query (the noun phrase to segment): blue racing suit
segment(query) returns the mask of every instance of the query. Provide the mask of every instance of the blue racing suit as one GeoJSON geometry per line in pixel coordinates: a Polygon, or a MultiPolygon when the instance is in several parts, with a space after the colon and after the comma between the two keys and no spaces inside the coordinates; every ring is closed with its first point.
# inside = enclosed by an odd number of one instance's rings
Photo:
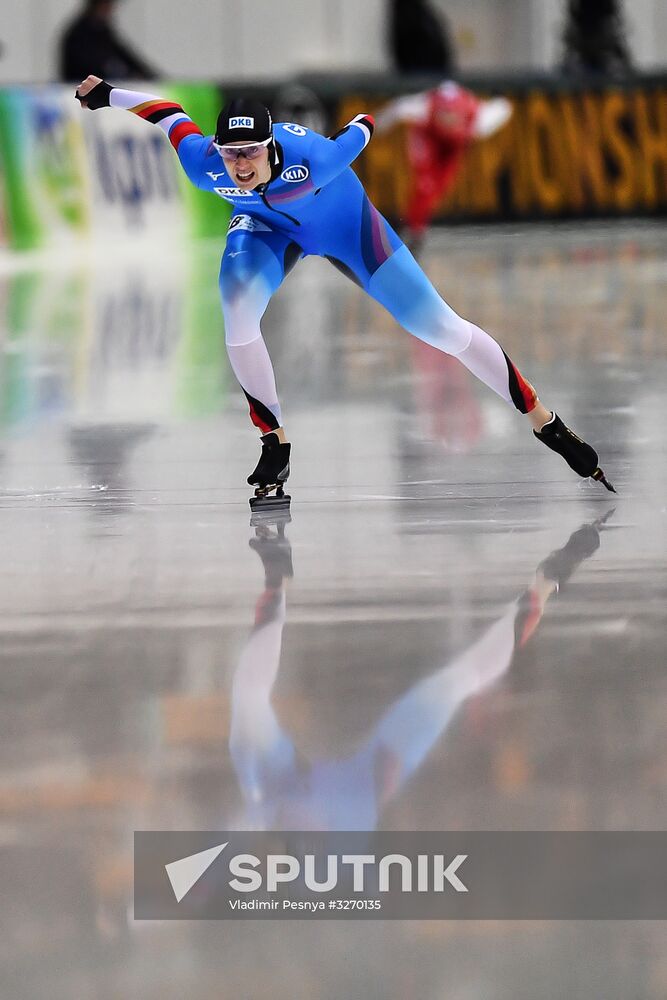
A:
{"type": "Polygon", "coordinates": [[[340,264],[367,290],[374,274],[403,245],[399,238],[370,202],[359,180],[349,165],[363,149],[371,135],[371,119],[353,123],[334,139],[328,139],[296,124],[278,123],[274,130],[277,154],[271,181],[258,190],[242,191],[235,187],[220,156],[206,137],[189,136],[179,145],[179,158],[190,180],[200,188],[214,192],[232,204],[234,209],[228,235],[252,233],[269,246],[280,261],[290,244],[296,245],[289,257],[312,254],[327,257],[340,264]]]}

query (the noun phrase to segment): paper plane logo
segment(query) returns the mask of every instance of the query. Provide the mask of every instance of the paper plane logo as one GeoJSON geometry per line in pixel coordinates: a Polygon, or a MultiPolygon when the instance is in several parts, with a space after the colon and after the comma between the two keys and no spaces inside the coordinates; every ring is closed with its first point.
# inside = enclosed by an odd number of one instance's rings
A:
{"type": "Polygon", "coordinates": [[[165,868],[177,901],[179,903],[210,867],[226,846],[228,842],[167,864],[165,868]]]}

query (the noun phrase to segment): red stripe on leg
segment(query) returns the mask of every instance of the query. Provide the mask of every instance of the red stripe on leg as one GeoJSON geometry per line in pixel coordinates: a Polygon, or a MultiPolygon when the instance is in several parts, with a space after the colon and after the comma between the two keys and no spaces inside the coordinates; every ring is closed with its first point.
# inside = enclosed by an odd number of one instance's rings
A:
{"type": "Polygon", "coordinates": [[[252,403],[249,400],[249,410],[252,423],[260,429],[264,434],[274,429],[264,420],[260,417],[252,403]]]}
{"type": "Polygon", "coordinates": [[[507,364],[510,396],[516,408],[523,413],[529,413],[534,409],[537,403],[537,395],[532,385],[524,378],[505,352],[503,352],[507,364]]]}
{"type": "Polygon", "coordinates": [[[531,412],[535,408],[537,401],[537,395],[532,385],[526,380],[523,377],[517,368],[513,365],[514,370],[517,378],[518,385],[526,406],[525,413],[531,412]]]}
{"type": "Polygon", "coordinates": [[[258,427],[264,434],[275,430],[279,427],[279,423],[272,411],[264,404],[250,395],[244,388],[243,390],[248,403],[251,419],[254,425],[258,427]]]}

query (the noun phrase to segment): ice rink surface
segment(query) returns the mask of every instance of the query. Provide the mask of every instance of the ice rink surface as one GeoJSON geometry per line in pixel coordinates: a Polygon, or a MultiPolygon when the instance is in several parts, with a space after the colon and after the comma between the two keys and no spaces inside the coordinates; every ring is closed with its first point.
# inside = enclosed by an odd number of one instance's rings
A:
{"type": "Polygon", "coordinates": [[[576,226],[441,230],[430,239],[422,262],[452,306],[496,336],[545,401],[597,448],[618,496],[578,480],[559,458],[535,442],[523,419],[453,361],[416,342],[324,261],[302,261],[273,303],[264,323],[293,448],[292,519],[287,525],[250,527],[246,480],[259,448],[224,355],[216,283],[219,246],[133,248],[127,255],[104,249],[85,261],[64,253],[0,266],[0,498],[3,558],[0,564],[0,852],[3,994],[12,1000],[231,998],[417,998],[421,1000],[643,1000],[667,996],[667,932],[663,923],[135,923],[132,917],[132,836],[135,829],[664,830],[667,819],[666,521],[667,240],[660,224],[580,224],[576,226]]]}

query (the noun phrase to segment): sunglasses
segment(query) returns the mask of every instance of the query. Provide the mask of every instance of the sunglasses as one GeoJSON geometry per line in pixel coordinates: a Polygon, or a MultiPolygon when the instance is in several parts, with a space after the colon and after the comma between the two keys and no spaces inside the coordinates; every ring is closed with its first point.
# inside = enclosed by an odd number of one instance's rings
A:
{"type": "Polygon", "coordinates": [[[271,136],[267,139],[260,142],[256,142],[244,145],[223,145],[213,142],[213,145],[224,160],[235,161],[242,156],[250,161],[260,156],[264,148],[268,147],[272,140],[271,136]]]}

